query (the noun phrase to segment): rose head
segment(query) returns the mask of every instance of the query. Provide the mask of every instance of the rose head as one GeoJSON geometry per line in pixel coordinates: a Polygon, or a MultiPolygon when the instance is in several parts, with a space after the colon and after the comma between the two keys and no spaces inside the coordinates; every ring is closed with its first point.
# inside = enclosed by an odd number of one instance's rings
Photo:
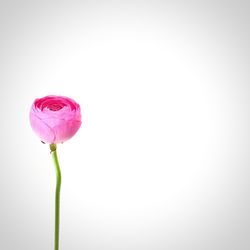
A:
{"type": "Polygon", "coordinates": [[[31,126],[34,131],[40,138],[43,142],[51,144],[61,143],[71,138],[77,132],[81,125],[81,117],[80,106],[72,99],[67,97],[50,95],[39,99],[36,99],[33,104],[30,111],[30,120],[31,126]]]}

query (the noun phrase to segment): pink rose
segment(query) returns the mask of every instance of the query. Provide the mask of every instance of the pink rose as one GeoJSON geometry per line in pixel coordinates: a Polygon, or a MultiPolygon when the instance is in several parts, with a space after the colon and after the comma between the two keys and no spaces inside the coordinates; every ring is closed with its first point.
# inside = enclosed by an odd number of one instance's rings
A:
{"type": "Polygon", "coordinates": [[[40,99],[36,99],[33,104],[30,111],[30,120],[31,126],[36,134],[38,135],[43,142],[51,144],[61,143],[71,138],[77,132],[81,125],[81,119],[80,106],[73,100],[67,97],[50,95],[40,99]]]}

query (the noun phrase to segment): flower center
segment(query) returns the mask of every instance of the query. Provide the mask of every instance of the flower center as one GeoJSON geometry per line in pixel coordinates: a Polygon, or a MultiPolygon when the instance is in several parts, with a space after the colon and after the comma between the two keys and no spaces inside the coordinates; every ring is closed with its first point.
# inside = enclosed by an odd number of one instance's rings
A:
{"type": "Polygon", "coordinates": [[[55,103],[56,104],[51,104],[47,106],[48,109],[52,111],[57,111],[63,108],[63,105],[55,103]]]}

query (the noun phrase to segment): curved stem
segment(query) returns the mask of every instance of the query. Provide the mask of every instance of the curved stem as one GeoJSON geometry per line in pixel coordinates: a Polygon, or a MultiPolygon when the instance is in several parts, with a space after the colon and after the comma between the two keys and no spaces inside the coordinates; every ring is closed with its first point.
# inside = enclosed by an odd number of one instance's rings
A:
{"type": "Polygon", "coordinates": [[[50,144],[50,146],[52,157],[54,163],[56,174],[56,181],[55,200],[55,223],[54,246],[54,250],[59,250],[59,231],[60,213],[60,197],[61,179],[61,173],[57,155],[56,146],[56,144],[50,144]]]}

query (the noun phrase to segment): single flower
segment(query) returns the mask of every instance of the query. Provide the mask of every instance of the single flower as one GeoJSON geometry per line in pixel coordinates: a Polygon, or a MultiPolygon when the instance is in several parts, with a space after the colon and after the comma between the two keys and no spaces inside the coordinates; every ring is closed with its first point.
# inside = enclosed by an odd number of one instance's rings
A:
{"type": "Polygon", "coordinates": [[[60,213],[60,199],[61,177],[61,172],[58,160],[57,153],[57,143],[61,143],[71,138],[77,132],[81,125],[81,117],[80,106],[72,99],[67,97],[50,95],[39,99],[36,99],[32,105],[30,112],[30,120],[31,126],[35,132],[40,138],[44,143],[49,143],[52,157],[54,163],[56,174],[55,206],[55,221],[54,244],[54,250],[59,250],[59,235],[60,213]]]}
{"type": "Polygon", "coordinates": [[[80,105],[70,98],[62,96],[49,95],[45,97],[35,100],[31,108],[30,113],[30,120],[31,126],[34,131],[39,137],[42,141],[46,143],[53,144],[61,143],[71,138],[77,132],[81,125],[81,116],[80,105]]]}

